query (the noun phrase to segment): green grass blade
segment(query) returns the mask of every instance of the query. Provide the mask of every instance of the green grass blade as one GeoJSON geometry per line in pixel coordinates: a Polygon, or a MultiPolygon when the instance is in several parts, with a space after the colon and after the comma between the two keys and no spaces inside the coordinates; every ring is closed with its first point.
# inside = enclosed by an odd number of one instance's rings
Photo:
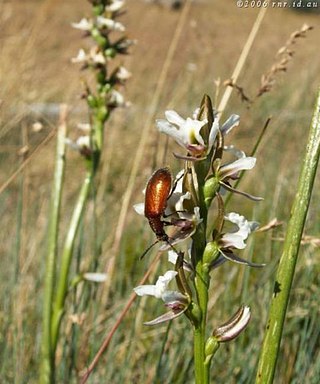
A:
{"type": "Polygon", "coordinates": [[[298,186],[298,190],[296,194],[287,231],[282,254],[276,276],[267,325],[264,342],[261,352],[257,375],[256,378],[256,383],[262,384],[272,383],[274,375],[287,307],[301,239],[311,197],[312,190],[320,154],[320,89],[319,91],[311,125],[306,152],[301,171],[298,186]]]}
{"type": "Polygon", "coordinates": [[[57,138],[56,161],[52,197],[50,218],[48,234],[48,250],[46,263],[44,300],[43,307],[43,319],[42,342],[42,355],[40,373],[40,383],[49,383],[53,381],[54,375],[54,358],[52,348],[51,329],[53,292],[55,281],[56,258],[57,254],[58,231],[60,211],[62,191],[64,178],[65,164],[65,149],[66,127],[62,117],[62,121],[58,129],[57,138]]]}
{"type": "Polygon", "coordinates": [[[73,213],[63,249],[61,265],[57,286],[56,296],[53,307],[51,331],[52,343],[52,350],[55,351],[57,345],[60,326],[64,310],[64,305],[68,289],[68,280],[74,245],[86,203],[90,192],[93,175],[90,169],[87,174],[83,182],[73,213]]]}

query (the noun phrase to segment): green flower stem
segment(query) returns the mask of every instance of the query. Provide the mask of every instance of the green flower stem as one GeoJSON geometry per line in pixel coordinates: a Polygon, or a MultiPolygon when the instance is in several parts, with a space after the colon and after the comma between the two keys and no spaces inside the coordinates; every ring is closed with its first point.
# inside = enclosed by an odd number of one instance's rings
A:
{"type": "Polygon", "coordinates": [[[203,363],[205,356],[204,357],[204,352],[203,345],[205,341],[204,338],[204,333],[202,329],[201,324],[198,325],[194,327],[194,355],[195,377],[195,383],[198,384],[205,383],[204,380],[204,367],[203,363]]]}
{"type": "Polygon", "coordinates": [[[198,298],[198,302],[201,312],[201,321],[194,326],[194,353],[195,375],[195,380],[196,384],[209,384],[209,371],[205,365],[205,361],[206,357],[205,355],[206,333],[206,323],[207,313],[208,297],[209,277],[209,273],[204,270],[200,260],[196,268],[196,272],[197,276],[195,280],[198,298]]]}
{"type": "Polygon", "coordinates": [[[94,147],[93,160],[89,159],[87,163],[87,173],[83,182],[70,224],[63,251],[62,258],[61,268],[59,276],[59,280],[57,286],[57,291],[53,307],[51,331],[52,345],[52,351],[54,356],[58,340],[60,326],[64,310],[64,305],[68,289],[68,279],[74,245],[76,237],[86,203],[89,195],[91,184],[100,160],[100,154],[102,149],[103,143],[104,124],[110,115],[110,111],[104,104],[104,98],[99,96],[96,100],[99,106],[91,107],[88,101],[89,108],[93,110],[92,121],[94,147]]]}
{"type": "Polygon", "coordinates": [[[263,347],[262,347],[256,380],[257,384],[263,383],[264,384],[272,383],[274,376],[284,322],[291,287],[301,239],[311,196],[315,176],[320,154],[320,89],[318,95],[311,125],[306,152],[299,180],[298,189],[295,198],[284,244],[283,251],[277,273],[269,314],[263,347]]]}
{"type": "MultiPolygon", "coordinates": [[[[43,381],[40,383],[55,383],[54,378],[55,356],[58,341],[61,322],[64,312],[64,308],[69,286],[69,273],[75,241],[86,203],[88,199],[94,176],[100,161],[100,155],[103,143],[104,125],[110,114],[110,110],[103,106],[94,110],[92,120],[94,147],[95,149],[93,153],[92,159],[87,159],[87,172],[82,185],[73,213],[64,246],[62,256],[61,266],[59,274],[55,298],[52,307],[50,311],[51,315],[51,319],[49,324],[50,328],[49,334],[51,347],[50,350],[50,368],[47,381],[43,381]]],[[[46,364],[44,371],[48,371],[48,364],[46,364]]],[[[51,291],[51,302],[52,304],[53,295],[51,291]]]]}
{"type": "Polygon", "coordinates": [[[70,268],[74,245],[79,226],[83,213],[86,202],[88,198],[93,177],[93,171],[88,171],[82,185],[77,202],[74,209],[65,243],[63,249],[61,267],[57,287],[57,291],[53,307],[51,334],[52,342],[52,353],[55,354],[55,352],[58,340],[59,331],[62,318],[64,311],[64,305],[67,294],[68,286],[68,277],[70,268]]]}
{"type": "Polygon", "coordinates": [[[213,357],[219,348],[220,344],[214,337],[209,337],[207,341],[205,350],[206,358],[205,363],[204,363],[206,368],[208,372],[208,377],[209,375],[210,365],[213,357]]]}
{"type": "MultiPolygon", "coordinates": [[[[95,147],[96,147],[99,153],[101,152],[103,146],[104,128],[105,123],[108,119],[110,116],[110,110],[103,106],[93,112],[95,112],[92,118],[93,138],[95,147]]],[[[103,102],[102,99],[101,102],[103,102]]]]}
{"type": "Polygon", "coordinates": [[[192,253],[193,263],[196,267],[195,287],[199,309],[201,314],[201,320],[194,325],[194,353],[195,375],[195,380],[196,384],[208,384],[210,376],[210,367],[211,359],[208,360],[205,352],[206,344],[207,313],[208,299],[208,292],[210,283],[209,266],[208,260],[216,255],[216,249],[212,252],[206,248],[207,244],[206,240],[207,222],[207,216],[208,210],[212,201],[219,187],[218,181],[212,178],[205,180],[208,169],[207,164],[200,164],[195,166],[199,186],[198,193],[201,216],[203,220],[193,237],[192,253]]]}
{"type": "Polygon", "coordinates": [[[55,280],[57,252],[58,230],[63,183],[64,179],[65,161],[65,148],[66,126],[65,124],[60,124],[57,135],[57,143],[54,179],[48,235],[48,249],[46,265],[45,287],[43,309],[43,319],[42,350],[42,354],[40,372],[40,382],[44,384],[50,383],[54,381],[54,362],[51,335],[52,305],[53,293],[55,280]]]}
{"type": "Polygon", "coordinates": [[[198,305],[200,309],[201,317],[199,321],[194,326],[194,353],[195,375],[195,380],[196,384],[208,384],[209,380],[208,371],[205,366],[205,355],[206,333],[206,323],[208,299],[209,279],[209,270],[203,262],[202,254],[203,255],[206,243],[205,236],[205,226],[202,222],[198,227],[197,233],[193,236],[192,255],[197,260],[196,263],[195,290],[196,289],[198,305]]]}

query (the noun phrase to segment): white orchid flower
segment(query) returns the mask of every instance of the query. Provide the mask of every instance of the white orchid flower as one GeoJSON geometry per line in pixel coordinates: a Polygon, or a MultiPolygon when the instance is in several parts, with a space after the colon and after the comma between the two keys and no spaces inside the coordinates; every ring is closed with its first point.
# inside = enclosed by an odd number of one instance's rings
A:
{"type": "Polygon", "coordinates": [[[119,22],[117,22],[112,19],[103,17],[104,16],[98,16],[96,20],[97,24],[97,25],[99,28],[104,27],[110,30],[123,32],[125,29],[124,25],[119,22]]]}
{"type": "Polygon", "coordinates": [[[211,128],[208,143],[205,143],[200,131],[208,123],[207,119],[201,120],[194,118],[190,118],[184,119],[176,112],[172,110],[165,111],[166,120],[160,119],[156,121],[159,131],[171,136],[179,145],[187,150],[193,157],[201,157],[209,153],[213,144],[219,129],[218,121],[214,122],[211,128]]]}
{"type": "Polygon", "coordinates": [[[233,223],[238,227],[237,231],[226,233],[221,237],[220,242],[224,248],[231,248],[244,249],[246,245],[245,241],[251,233],[257,229],[259,225],[256,221],[248,221],[245,217],[233,212],[226,215],[225,219],[233,223]]]}
{"type": "Polygon", "coordinates": [[[102,52],[96,47],[92,47],[88,55],[84,50],[85,49],[80,49],[77,56],[71,59],[71,62],[74,63],[95,64],[100,64],[104,65],[106,62],[106,60],[102,52]]]}
{"type": "Polygon", "coordinates": [[[168,270],[164,275],[159,277],[155,285],[144,285],[138,286],[134,289],[135,293],[139,296],[153,296],[159,299],[161,299],[167,304],[173,301],[178,301],[185,298],[180,292],[168,290],[168,286],[171,281],[176,278],[177,272],[176,271],[168,270]]]}
{"type": "Polygon", "coordinates": [[[108,5],[107,4],[105,8],[106,12],[116,12],[122,8],[125,2],[122,0],[115,0],[108,5]]]}
{"type": "Polygon", "coordinates": [[[118,107],[125,108],[130,106],[131,104],[130,102],[126,101],[125,100],[123,95],[118,91],[114,89],[113,88],[109,95],[109,99],[108,103],[109,107],[114,108],[118,107]]]}
{"type": "Polygon", "coordinates": [[[89,58],[85,51],[83,50],[85,49],[80,49],[76,57],[72,58],[71,61],[73,63],[83,63],[87,62],[88,58],[89,58]]]}
{"type": "Polygon", "coordinates": [[[173,319],[179,316],[185,312],[189,305],[189,301],[187,297],[178,291],[174,291],[168,290],[168,286],[171,280],[175,278],[178,272],[169,270],[164,275],[159,277],[155,285],[142,285],[134,288],[135,293],[140,296],[153,296],[160,299],[164,301],[166,307],[170,309],[170,311],[164,314],[153,320],[143,323],[146,325],[156,325],[173,319]]]}
{"type": "Polygon", "coordinates": [[[77,23],[71,23],[71,24],[73,28],[85,31],[90,31],[93,27],[93,22],[85,18],[83,18],[77,23]]]}

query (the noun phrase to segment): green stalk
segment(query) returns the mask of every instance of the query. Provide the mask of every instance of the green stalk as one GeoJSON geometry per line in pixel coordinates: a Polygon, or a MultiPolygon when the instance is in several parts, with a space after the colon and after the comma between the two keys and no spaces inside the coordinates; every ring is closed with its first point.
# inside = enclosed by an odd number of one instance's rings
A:
{"type": "MultiPolygon", "coordinates": [[[[91,157],[86,159],[87,165],[87,172],[80,191],[73,213],[64,245],[56,292],[52,309],[51,327],[50,331],[51,343],[51,361],[52,371],[54,372],[55,362],[55,356],[61,323],[64,312],[64,306],[68,291],[69,275],[75,241],[86,203],[88,199],[94,177],[100,161],[101,150],[103,145],[103,141],[104,125],[110,114],[110,110],[105,105],[105,100],[104,95],[99,94],[95,99],[96,107],[92,107],[88,101],[89,108],[92,112],[92,145],[94,149],[91,157]]],[[[52,379],[54,383],[54,374],[52,379]]]]}
{"type": "Polygon", "coordinates": [[[46,384],[54,382],[54,356],[52,346],[51,331],[52,309],[53,292],[55,283],[56,265],[57,252],[58,232],[62,191],[64,179],[65,161],[65,148],[66,126],[63,122],[58,128],[57,139],[57,143],[54,180],[51,205],[51,209],[48,233],[48,250],[46,264],[45,283],[45,287],[43,309],[43,318],[42,343],[42,355],[40,371],[40,381],[42,384],[46,384]]]}
{"type": "Polygon", "coordinates": [[[195,326],[194,331],[194,355],[195,377],[195,383],[198,384],[205,384],[209,382],[204,381],[204,363],[203,363],[205,359],[204,350],[203,346],[205,342],[204,335],[204,331],[200,323],[199,325],[195,326]]]}
{"type": "MultiPolygon", "coordinates": [[[[200,309],[201,317],[198,322],[194,326],[194,354],[195,376],[195,384],[209,384],[209,371],[205,365],[206,326],[207,322],[208,288],[209,290],[209,272],[203,262],[203,256],[206,243],[205,233],[206,233],[204,222],[200,224],[196,233],[193,237],[192,254],[196,261],[195,289],[196,289],[198,305],[200,309]]],[[[204,217],[206,218],[206,209],[203,203],[205,213],[204,217]]]]}
{"type": "Polygon", "coordinates": [[[75,240],[83,214],[84,208],[88,198],[93,177],[93,170],[88,170],[80,191],[77,203],[76,203],[71,220],[68,232],[63,249],[61,266],[55,299],[53,307],[51,332],[52,344],[52,353],[55,354],[55,352],[58,340],[60,326],[64,310],[64,305],[68,289],[68,278],[72,257],[75,240]]]}
{"type": "Polygon", "coordinates": [[[194,353],[195,375],[195,380],[196,384],[209,384],[209,370],[205,363],[206,356],[205,355],[206,336],[207,310],[208,300],[209,278],[209,274],[203,266],[202,261],[199,261],[196,267],[196,275],[195,282],[198,299],[198,304],[201,311],[201,321],[194,326],[194,353]]]}
{"type": "MultiPolygon", "coordinates": [[[[50,368],[52,372],[50,384],[55,382],[54,372],[55,366],[55,357],[61,323],[64,312],[65,301],[68,293],[69,274],[75,242],[80,224],[82,219],[85,206],[88,199],[95,173],[99,164],[101,150],[103,143],[103,132],[104,124],[109,116],[109,111],[105,109],[101,112],[101,109],[95,110],[92,118],[93,122],[93,133],[94,146],[96,149],[93,153],[92,158],[87,158],[87,170],[73,213],[62,253],[61,266],[60,268],[54,301],[51,312],[50,332],[51,344],[51,364],[50,368]]],[[[46,384],[49,382],[42,382],[46,384]]],[[[53,298],[51,292],[51,298],[53,298]]]]}
{"type": "Polygon", "coordinates": [[[207,318],[208,296],[210,281],[208,256],[205,252],[207,244],[206,238],[207,226],[207,216],[210,205],[220,185],[213,179],[209,179],[206,183],[205,178],[208,171],[207,164],[199,164],[195,166],[199,187],[198,194],[200,210],[203,221],[198,227],[194,237],[193,235],[192,252],[193,264],[196,265],[195,282],[195,289],[197,296],[197,302],[200,310],[201,318],[194,324],[194,351],[195,381],[196,384],[209,384],[210,378],[210,367],[211,359],[208,360],[206,354],[206,341],[207,318]]]}
{"type": "Polygon", "coordinates": [[[311,196],[315,176],[320,154],[320,88],[315,106],[314,113],[311,125],[306,152],[299,179],[298,190],[296,194],[285,240],[282,254],[277,272],[267,325],[264,342],[261,352],[256,379],[256,383],[268,384],[273,382],[284,322],[291,287],[301,239],[311,196]]]}

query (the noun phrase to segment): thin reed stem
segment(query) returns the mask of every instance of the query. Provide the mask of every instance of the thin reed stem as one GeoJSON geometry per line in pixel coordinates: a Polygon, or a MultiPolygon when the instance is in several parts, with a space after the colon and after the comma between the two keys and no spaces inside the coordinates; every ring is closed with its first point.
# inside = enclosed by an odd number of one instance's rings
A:
{"type": "Polygon", "coordinates": [[[84,210],[89,194],[93,177],[93,168],[92,170],[88,170],[80,191],[77,202],[74,209],[64,246],[62,256],[61,266],[57,286],[57,291],[53,307],[51,334],[52,342],[52,350],[54,354],[55,352],[58,340],[60,326],[64,310],[64,305],[68,289],[68,278],[75,241],[84,210]]]}
{"type": "Polygon", "coordinates": [[[43,149],[56,134],[56,129],[54,129],[50,131],[50,132],[36,147],[33,151],[18,167],[5,181],[0,187],[0,194],[2,194],[8,187],[17,177],[35,158],[38,153],[43,149]]]}
{"type": "MultiPolygon", "coordinates": [[[[267,10],[267,7],[265,8],[262,7],[259,12],[245,44],[242,51],[235,68],[231,76],[232,82],[236,83],[238,78],[245,63],[253,43],[260,28],[262,22],[267,10]]],[[[222,115],[227,105],[233,91],[233,87],[228,86],[225,91],[222,97],[219,105],[217,109],[220,115],[222,115]]]]}
{"type": "Polygon", "coordinates": [[[57,136],[56,162],[53,187],[48,235],[48,249],[46,265],[45,287],[43,309],[43,324],[42,347],[42,353],[40,379],[41,384],[50,383],[54,381],[54,355],[52,347],[51,330],[53,293],[55,281],[57,252],[58,230],[60,213],[61,199],[64,179],[65,163],[65,141],[67,128],[65,123],[66,113],[66,108],[64,105],[61,110],[61,122],[58,129],[57,136]]]}
{"type": "Polygon", "coordinates": [[[301,171],[297,191],[292,209],[291,217],[289,221],[282,254],[276,276],[267,325],[263,346],[261,351],[256,380],[257,384],[263,383],[264,384],[272,383],[274,377],[284,323],[291,288],[295,270],[301,239],[310,201],[316,172],[320,154],[320,88],[318,95],[311,124],[306,152],[301,171]]]}

